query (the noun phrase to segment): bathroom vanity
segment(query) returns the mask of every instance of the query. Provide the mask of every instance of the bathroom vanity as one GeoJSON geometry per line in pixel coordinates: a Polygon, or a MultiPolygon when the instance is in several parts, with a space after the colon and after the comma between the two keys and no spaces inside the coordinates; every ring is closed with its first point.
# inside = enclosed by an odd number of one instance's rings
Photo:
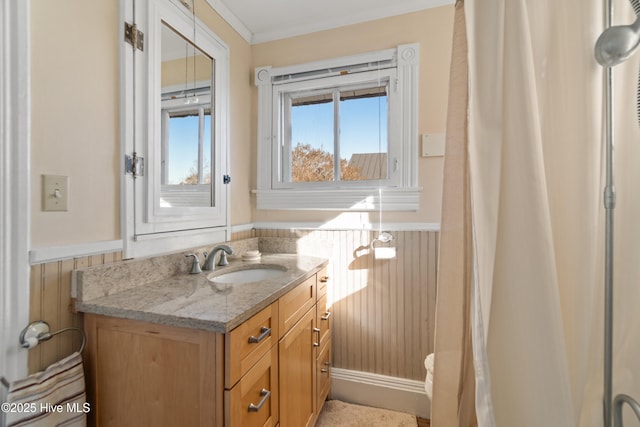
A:
{"type": "MultiPolygon", "coordinates": [[[[105,285],[104,281],[136,282],[117,266],[75,272],[79,312],[83,310],[88,341],[85,356],[88,398],[92,405],[91,415],[97,426],[153,425],[158,426],[313,426],[330,389],[331,341],[330,310],[327,304],[327,260],[290,254],[264,255],[258,265],[287,270],[277,277],[249,283],[219,283],[203,274],[193,275],[180,273],[132,287],[126,284],[105,285]]],[[[257,267],[253,264],[232,261],[229,266],[213,274],[257,267]]]]}

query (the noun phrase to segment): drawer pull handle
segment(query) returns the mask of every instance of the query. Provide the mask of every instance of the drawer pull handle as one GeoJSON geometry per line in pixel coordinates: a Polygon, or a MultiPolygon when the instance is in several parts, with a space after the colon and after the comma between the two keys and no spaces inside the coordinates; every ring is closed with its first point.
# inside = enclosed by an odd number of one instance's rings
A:
{"type": "Polygon", "coordinates": [[[261,333],[258,337],[252,336],[249,337],[248,342],[251,343],[258,343],[260,342],[268,336],[270,335],[271,331],[271,329],[267,327],[263,326],[260,331],[261,333]]]}
{"type": "Polygon", "coordinates": [[[324,368],[322,368],[321,371],[321,373],[328,373],[328,369],[324,368]]]}
{"type": "Polygon", "coordinates": [[[266,389],[262,389],[260,393],[262,397],[261,401],[260,401],[257,406],[252,403],[249,405],[248,410],[250,412],[256,412],[260,410],[270,396],[270,391],[266,389]]]}
{"type": "Polygon", "coordinates": [[[328,320],[330,317],[331,316],[331,312],[327,311],[326,311],[324,315],[321,318],[321,320],[328,320]]]}
{"type": "Polygon", "coordinates": [[[313,332],[318,334],[318,342],[313,342],[313,346],[315,347],[319,347],[320,346],[319,342],[320,340],[320,336],[321,330],[318,328],[313,327],[313,332]]]}
{"type": "Polygon", "coordinates": [[[323,276],[322,278],[321,276],[320,282],[325,283],[329,281],[329,276],[323,276]]]}

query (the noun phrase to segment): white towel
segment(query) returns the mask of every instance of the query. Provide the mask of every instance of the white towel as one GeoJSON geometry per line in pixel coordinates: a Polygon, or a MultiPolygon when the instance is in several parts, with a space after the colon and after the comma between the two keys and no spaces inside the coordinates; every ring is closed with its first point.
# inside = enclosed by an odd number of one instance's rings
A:
{"type": "Polygon", "coordinates": [[[86,426],[86,418],[90,407],[86,400],[84,370],[80,353],[76,352],[70,356],[55,363],[42,372],[30,375],[23,379],[14,381],[10,383],[7,400],[9,410],[6,412],[6,427],[25,426],[37,427],[66,426],[86,426]]]}

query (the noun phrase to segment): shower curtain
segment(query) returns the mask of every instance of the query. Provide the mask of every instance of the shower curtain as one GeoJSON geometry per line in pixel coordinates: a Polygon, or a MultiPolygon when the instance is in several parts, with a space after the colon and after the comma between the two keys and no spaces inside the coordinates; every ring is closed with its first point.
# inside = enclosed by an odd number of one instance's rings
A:
{"type": "MultiPolygon", "coordinates": [[[[468,167],[459,167],[445,155],[445,173],[437,312],[432,420],[435,427],[473,425],[474,419],[460,415],[475,409],[478,426],[602,426],[603,305],[603,222],[602,70],[593,57],[593,44],[603,29],[603,3],[599,0],[468,0],[457,4],[467,21],[456,19],[455,35],[466,29],[468,81],[461,99],[453,60],[447,144],[452,141],[452,104],[466,104],[466,122],[457,120],[467,135],[459,141],[468,158],[468,167]],[[461,209],[470,219],[470,233],[450,234],[449,215],[461,209]],[[447,194],[461,191],[454,178],[469,184],[469,204],[447,203],[447,194]],[[465,359],[473,357],[473,378],[465,373],[465,359]],[[466,273],[452,279],[452,269],[462,267],[466,273]],[[464,343],[466,330],[471,332],[472,349],[464,343]],[[475,405],[464,396],[475,387],[475,405]],[[448,250],[457,238],[459,250],[448,250]],[[456,321],[447,322],[448,311],[456,321]]],[[[640,309],[640,226],[637,221],[640,211],[640,136],[634,115],[637,58],[615,68],[616,186],[617,190],[614,295],[614,394],[625,393],[640,399],[640,309]]],[[[633,23],[633,12],[624,0],[616,0],[616,23],[633,23]]],[[[636,425],[630,416],[625,425],[636,425]]]]}

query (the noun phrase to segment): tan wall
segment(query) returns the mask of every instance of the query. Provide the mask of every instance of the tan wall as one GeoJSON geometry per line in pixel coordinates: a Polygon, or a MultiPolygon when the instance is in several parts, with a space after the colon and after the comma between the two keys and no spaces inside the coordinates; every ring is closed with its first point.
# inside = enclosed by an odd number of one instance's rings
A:
{"type": "MultiPolygon", "coordinates": [[[[118,68],[117,3],[109,0],[52,2],[45,0],[32,0],[31,48],[32,73],[31,218],[32,247],[60,246],[120,238],[120,169],[118,107],[118,68]],[[70,177],[69,212],[41,212],[41,174],[60,174],[70,177]]],[[[250,46],[203,0],[196,5],[199,16],[228,44],[230,51],[230,170],[232,177],[231,224],[240,224],[258,221],[324,221],[334,218],[339,213],[264,211],[255,210],[255,197],[250,194],[256,183],[256,90],[250,81],[253,68],[260,65],[279,66],[393,47],[402,43],[419,42],[421,46],[420,113],[419,130],[420,134],[444,132],[450,44],[442,42],[451,39],[452,6],[448,6],[273,42],[250,46]]],[[[420,184],[423,188],[419,212],[385,213],[384,222],[439,222],[440,211],[442,158],[420,158],[420,184]]]]}
{"type": "MultiPolygon", "coordinates": [[[[118,51],[118,2],[111,0],[67,0],[61,1],[33,0],[31,4],[31,87],[32,91],[31,192],[31,219],[32,247],[36,248],[120,239],[120,169],[118,51]],[[43,173],[69,176],[69,212],[41,212],[41,177],[43,173]]],[[[250,123],[251,89],[249,76],[251,51],[249,45],[203,0],[196,2],[199,17],[212,28],[217,35],[228,44],[230,51],[230,122],[232,189],[231,224],[243,224],[251,221],[249,176],[251,165],[247,160],[250,156],[250,123]]]]}
{"type": "MultiPolygon", "coordinates": [[[[452,31],[453,6],[445,6],[404,15],[271,42],[252,46],[252,68],[269,65],[277,67],[390,48],[407,43],[419,42],[421,48],[419,114],[419,134],[430,133],[441,133],[445,130],[452,31]]],[[[439,222],[440,218],[443,157],[419,158],[419,180],[423,190],[420,197],[420,208],[418,212],[384,213],[383,222],[439,222]]],[[[326,221],[337,216],[337,212],[276,211],[256,210],[253,197],[253,221],[326,221]]],[[[257,123],[257,112],[255,106],[252,111],[252,123],[257,123]]],[[[256,186],[256,172],[252,169],[252,184],[256,186]]],[[[252,139],[256,139],[256,126],[252,126],[252,139]]],[[[378,213],[370,215],[372,222],[377,221],[378,213]]],[[[254,87],[254,105],[257,105],[257,91],[254,87]]],[[[256,147],[254,147],[252,162],[256,162],[256,147]]]]}
{"type": "Polygon", "coordinates": [[[33,247],[57,246],[67,244],[116,239],[120,238],[119,215],[120,211],[119,172],[118,87],[117,2],[106,0],[97,1],[69,0],[62,1],[32,0],[31,5],[31,100],[32,104],[31,129],[31,230],[33,247]],[[65,175],[69,177],[69,212],[41,212],[42,174],[65,175]]]}

